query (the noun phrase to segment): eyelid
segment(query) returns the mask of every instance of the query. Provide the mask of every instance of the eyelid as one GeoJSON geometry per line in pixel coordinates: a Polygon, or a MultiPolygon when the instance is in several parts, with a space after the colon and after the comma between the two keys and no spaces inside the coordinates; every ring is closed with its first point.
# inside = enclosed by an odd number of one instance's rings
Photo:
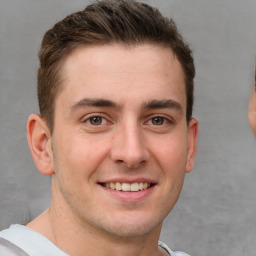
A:
{"type": "Polygon", "coordinates": [[[102,113],[98,112],[100,113],[93,113],[87,114],[84,116],[83,117],[81,120],[82,123],[86,123],[89,119],[90,121],[90,118],[96,117],[100,117],[107,122],[111,122],[108,120],[111,118],[106,117],[106,114],[102,113]]]}
{"type": "MultiPolygon", "coordinates": [[[[147,117],[145,124],[146,123],[147,123],[151,120],[156,117],[164,118],[167,123],[171,124],[175,124],[175,120],[171,117],[167,115],[163,114],[153,114],[148,116],[147,117]]],[[[163,125],[166,124],[165,122],[163,125]]],[[[160,124],[159,126],[161,126],[160,124]]]]}

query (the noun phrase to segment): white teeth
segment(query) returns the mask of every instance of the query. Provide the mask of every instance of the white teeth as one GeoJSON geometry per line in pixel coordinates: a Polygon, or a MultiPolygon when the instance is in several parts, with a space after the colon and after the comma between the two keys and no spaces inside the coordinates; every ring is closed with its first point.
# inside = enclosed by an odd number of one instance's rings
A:
{"type": "Polygon", "coordinates": [[[110,183],[110,188],[113,189],[115,189],[116,188],[115,183],[110,182],[112,183],[110,183]]]}
{"type": "Polygon", "coordinates": [[[120,190],[118,191],[122,190],[122,184],[118,182],[116,184],[116,190],[120,190]]]}
{"type": "Polygon", "coordinates": [[[131,185],[128,183],[122,183],[122,191],[131,191],[131,185]]]}
{"type": "Polygon", "coordinates": [[[139,191],[139,187],[138,183],[132,183],[130,187],[131,189],[131,191],[139,191]]]}
{"type": "Polygon", "coordinates": [[[105,183],[104,186],[111,189],[121,191],[130,192],[128,191],[136,192],[140,190],[143,190],[149,188],[150,184],[151,183],[145,182],[126,183],[116,182],[113,182],[109,183],[105,183]]]}

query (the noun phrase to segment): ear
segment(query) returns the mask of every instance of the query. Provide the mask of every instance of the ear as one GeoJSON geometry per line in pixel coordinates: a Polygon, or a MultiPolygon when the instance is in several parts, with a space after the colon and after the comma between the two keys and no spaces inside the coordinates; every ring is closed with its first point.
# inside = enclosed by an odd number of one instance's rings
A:
{"type": "Polygon", "coordinates": [[[254,88],[253,89],[250,100],[248,112],[248,117],[251,129],[256,136],[256,92],[254,88]]]}
{"type": "Polygon", "coordinates": [[[196,154],[197,147],[198,129],[198,120],[194,118],[192,118],[189,123],[188,130],[188,145],[186,170],[185,171],[186,173],[191,172],[194,166],[194,162],[196,154]]]}
{"type": "Polygon", "coordinates": [[[53,163],[52,151],[51,144],[51,135],[48,127],[45,121],[40,115],[33,114],[29,116],[27,124],[27,136],[28,142],[32,156],[37,167],[39,171],[43,174],[48,176],[54,174],[53,163]]]}

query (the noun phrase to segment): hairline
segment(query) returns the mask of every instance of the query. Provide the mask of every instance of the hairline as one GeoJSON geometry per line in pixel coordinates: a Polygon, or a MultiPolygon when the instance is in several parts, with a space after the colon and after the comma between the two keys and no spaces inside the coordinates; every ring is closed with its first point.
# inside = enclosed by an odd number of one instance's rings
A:
{"type": "MultiPolygon", "coordinates": [[[[107,46],[122,46],[127,48],[131,48],[140,46],[145,45],[150,45],[171,50],[174,56],[177,60],[181,66],[184,80],[186,103],[185,109],[187,115],[187,104],[188,106],[187,97],[187,80],[186,73],[183,66],[181,61],[180,61],[178,56],[175,52],[171,46],[166,43],[154,41],[155,40],[143,40],[145,41],[137,42],[124,42],[120,41],[120,42],[116,41],[100,43],[85,43],[87,42],[76,44],[74,43],[73,47],[67,50],[67,51],[64,56],[60,58],[59,62],[56,67],[56,78],[55,76],[56,82],[55,86],[56,90],[56,94],[55,94],[52,106],[52,110],[51,119],[46,121],[51,133],[53,133],[54,129],[55,111],[56,101],[58,97],[64,88],[63,84],[65,80],[64,67],[66,61],[72,53],[78,50],[83,48],[107,46]]],[[[187,121],[188,124],[191,118],[187,121]]]]}

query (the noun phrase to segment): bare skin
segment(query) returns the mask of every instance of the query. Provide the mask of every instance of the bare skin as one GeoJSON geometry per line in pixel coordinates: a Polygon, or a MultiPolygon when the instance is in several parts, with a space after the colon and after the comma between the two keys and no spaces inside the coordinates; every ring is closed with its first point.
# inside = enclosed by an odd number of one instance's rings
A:
{"type": "Polygon", "coordinates": [[[49,209],[26,226],[45,236],[63,251],[72,256],[153,256],[168,255],[165,251],[157,247],[163,220],[174,206],[180,194],[185,174],[193,169],[197,141],[198,123],[196,119],[192,119],[188,124],[186,120],[186,100],[184,75],[180,63],[170,49],[146,44],[128,48],[121,45],[77,48],[66,60],[63,69],[64,78],[63,89],[56,99],[55,110],[54,130],[52,135],[43,118],[38,115],[31,115],[27,124],[28,139],[32,155],[39,171],[45,175],[52,176],[52,201],[49,209]],[[121,190],[116,187],[122,185],[121,190]]]}
{"type": "Polygon", "coordinates": [[[31,222],[26,225],[29,228],[41,234],[46,237],[54,244],[60,248],[66,247],[68,252],[67,244],[71,246],[70,250],[72,252],[71,256],[75,255],[78,256],[93,255],[100,256],[105,255],[103,256],[122,255],[127,256],[131,255],[142,256],[146,255],[159,256],[167,256],[169,255],[163,248],[154,246],[158,243],[158,237],[155,238],[155,243],[148,247],[147,238],[153,241],[151,237],[145,238],[137,238],[122,240],[124,239],[106,239],[105,243],[101,243],[94,237],[92,237],[89,231],[86,235],[87,239],[86,244],[82,239],[78,240],[77,234],[75,230],[69,230],[69,233],[67,237],[63,236],[63,230],[59,230],[59,226],[51,223],[53,218],[51,215],[50,208],[43,213],[31,222]],[[83,253],[79,250],[74,250],[75,244],[80,245],[80,243],[85,245],[83,253]],[[75,237],[75,240],[70,240],[71,236],[75,237]],[[61,236],[61,240],[57,238],[61,236]],[[108,248],[107,252],[105,248],[108,248]]]}
{"type": "Polygon", "coordinates": [[[256,92],[254,88],[253,89],[249,105],[248,117],[251,129],[255,136],[256,136],[256,92]]]}

